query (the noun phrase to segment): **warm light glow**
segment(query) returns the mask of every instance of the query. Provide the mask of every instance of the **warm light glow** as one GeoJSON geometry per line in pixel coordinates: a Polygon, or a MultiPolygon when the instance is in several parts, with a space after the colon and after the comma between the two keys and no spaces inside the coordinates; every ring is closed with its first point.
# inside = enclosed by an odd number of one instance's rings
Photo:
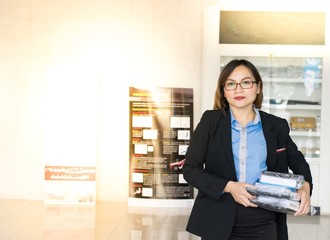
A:
{"type": "Polygon", "coordinates": [[[75,64],[63,61],[49,70],[49,74],[47,82],[46,97],[46,104],[45,145],[46,163],[57,165],[95,165],[96,119],[96,90],[97,82],[92,73],[85,70],[86,66],[79,66],[79,63],[75,64]]]}
{"type": "Polygon", "coordinates": [[[285,0],[270,1],[258,0],[248,0],[250,1],[242,0],[222,0],[220,3],[221,10],[252,11],[295,11],[299,12],[306,11],[310,12],[313,11],[325,11],[327,8],[327,4],[328,4],[326,0],[316,0],[312,2],[308,0],[293,0],[289,1],[285,0]]]}

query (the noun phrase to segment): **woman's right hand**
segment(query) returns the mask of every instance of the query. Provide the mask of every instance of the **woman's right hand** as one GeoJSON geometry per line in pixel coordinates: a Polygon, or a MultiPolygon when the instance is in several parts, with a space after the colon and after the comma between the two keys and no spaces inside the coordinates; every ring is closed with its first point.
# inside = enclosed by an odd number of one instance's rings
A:
{"type": "Polygon", "coordinates": [[[227,192],[231,194],[236,202],[246,207],[256,207],[258,206],[250,201],[256,197],[252,195],[245,189],[249,187],[254,187],[254,185],[248,184],[243,182],[239,182],[229,181],[226,186],[224,190],[224,192],[227,192]]]}

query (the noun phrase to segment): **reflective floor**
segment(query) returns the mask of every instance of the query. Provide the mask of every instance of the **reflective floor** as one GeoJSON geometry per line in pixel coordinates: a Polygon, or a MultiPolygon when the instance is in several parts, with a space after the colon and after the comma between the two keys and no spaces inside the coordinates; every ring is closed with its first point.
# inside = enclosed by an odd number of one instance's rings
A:
{"type": "MultiPolygon", "coordinates": [[[[127,202],[99,203],[94,206],[55,206],[45,205],[40,201],[12,200],[0,200],[0,239],[5,240],[111,240],[198,240],[199,238],[190,234],[185,231],[186,224],[191,208],[182,208],[128,207],[127,202]]],[[[330,216],[296,217],[289,215],[288,221],[290,240],[330,240],[330,216]]]]}

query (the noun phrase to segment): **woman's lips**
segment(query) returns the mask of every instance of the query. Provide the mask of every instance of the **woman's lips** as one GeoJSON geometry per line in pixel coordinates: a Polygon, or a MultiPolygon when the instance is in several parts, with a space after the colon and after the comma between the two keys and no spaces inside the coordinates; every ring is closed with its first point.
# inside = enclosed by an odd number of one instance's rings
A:
{"type": "Polygon", "coordinates": [[[239,100],[239,101],[244,99],[245,97],[242,96],[238,96],[233,99],[238,100],[239,100]]]}

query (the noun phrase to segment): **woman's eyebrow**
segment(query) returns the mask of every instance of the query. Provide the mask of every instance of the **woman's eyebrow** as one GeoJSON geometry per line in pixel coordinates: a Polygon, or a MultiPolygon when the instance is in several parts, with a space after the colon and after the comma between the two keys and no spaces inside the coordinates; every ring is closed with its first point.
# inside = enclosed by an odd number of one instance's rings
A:
{"type": "MultiPolygon", "coordinates": [[[[245,77],[242,79],[240,80],[243,81],[247,79],[253,79],[250,77],[245,77]]],[[[237,82],[233,79],[231,79],[229,78],[225,81],[234,81],[237,82]]]]}

